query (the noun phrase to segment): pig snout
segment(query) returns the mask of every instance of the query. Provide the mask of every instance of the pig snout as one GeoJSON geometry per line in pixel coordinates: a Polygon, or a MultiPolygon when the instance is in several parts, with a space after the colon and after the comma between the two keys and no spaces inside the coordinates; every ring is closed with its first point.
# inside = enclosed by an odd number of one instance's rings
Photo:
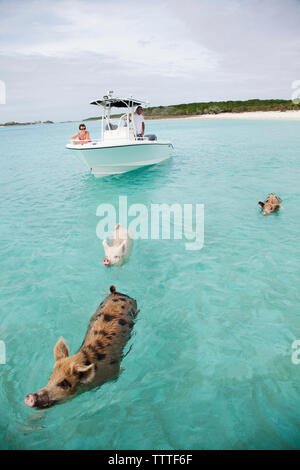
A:
{"type": "Polygon", "coordinates": [[[36,400],[36,394],[28,394],[25,398],[24,400],[26,405],[29,407],[33,408],[35,404],[36,400]]]}
{"type": "Polygon", "coordinates": [[[109,258],[108,257],[104,258],[103,263],[106,266],[112,266],[117,264],[120,263],[120,256],[116,255],[109,258]]]}
{"type": "Polygon", "coordinates": [[[262,211],[262,215],[268,215],[272,213],[273,212],[272,208],[266,208],[262,211]]]}
{"type": "Polygon", "coordinates": [[[54,404],[54,402],[49,400],[49,396],[47,391],[43,391],[43,392],[33,394],[29,394],[25,397],[24,401],[27,406],[31,408],[46,408],[54,404]]]}

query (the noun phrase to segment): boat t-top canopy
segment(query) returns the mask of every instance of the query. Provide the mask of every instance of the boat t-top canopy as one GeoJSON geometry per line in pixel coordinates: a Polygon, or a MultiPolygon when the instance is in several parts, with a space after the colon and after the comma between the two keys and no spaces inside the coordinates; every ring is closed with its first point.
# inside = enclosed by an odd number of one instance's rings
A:
{"type": "Polygon", "coordinates": [[[131,97],[127,98],[113,97],[113,91],[109,91],[103,98],[91,102],[90,104],[102,107],[102,121],[101,125],[102,129],[102,140],[121,138],[120,136],[130,141],[135,141],[137,138],[136,126],[134,116],[134,108],[142,104],[147,105],[149,104],[145,101],[131,97]],[[123,108],[122,114],[117,116],[111,115],[112,108],[123,108]],[[119,120],[118,124],[111,122],[116,119],[119,120]]]}
{"type": "Polygon", "coordinates": [[[148,104],[146,102],[138,99],[130,98],[124,98],[112,97],[112,92],[111,92],[107,95],[103,96],[103,98],[92,102],[90,104],[94,105],[103,106],[104,108],[108,107],[113,108],[111,107],[122,108],[128,108],[144,104],[148,104]]]}

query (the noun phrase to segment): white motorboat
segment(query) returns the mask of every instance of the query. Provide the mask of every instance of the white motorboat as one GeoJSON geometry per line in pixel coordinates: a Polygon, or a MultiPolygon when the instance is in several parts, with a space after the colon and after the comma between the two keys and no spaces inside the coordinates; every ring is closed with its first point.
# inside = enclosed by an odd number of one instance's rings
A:
{"type": "Polygon", "coordinates": [[[94,175],[96,177],[101,177],[119,174],[134,170],[138,168],[159,163],[169,158],[173,155],[173,146],[171,142],[157,140],[155,135],[146,135],[142,137],[138,136],[134,124],[134,110],[136,106],[146,104],[143,101],[131,98],[118,98],[112,96],[113,91],[99,100],[89,103],[97,106],[101,106],[103,111],[101,123],[102,131],[102,138],[97,140],[92,140],[86,143],[78,143],[70,142],[66,147],[75,152],[94,175]],[[116,123],[113,122],[114,118],[111,114],[112,108],[123,108],[125,113],[118,117],[116,123]]]}

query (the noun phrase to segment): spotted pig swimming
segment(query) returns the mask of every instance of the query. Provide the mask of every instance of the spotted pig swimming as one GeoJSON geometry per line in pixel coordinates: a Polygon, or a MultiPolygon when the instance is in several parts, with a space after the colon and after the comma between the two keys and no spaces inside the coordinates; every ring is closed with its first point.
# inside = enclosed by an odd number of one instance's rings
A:
{"type": "Polygon", "coordinates": [[[110,286],[110,293],[99,306],[97,310],[90,320],[89,326],[82,344],[77,353],[70,356],[68,345],[64,339],[60,338],[54,348],[55,363],[53,372],[47,385],[37,392],[28,394],[25,398],[25,404],[32,408],[41,409],[65,402],[80,393],[101,385],[109,380],[116,379],[120,372],[120,366],[123,356],[123,350],[130,336],[138,310],[136,301],[127,295],[117,292],[115,286],[110,286]]]}

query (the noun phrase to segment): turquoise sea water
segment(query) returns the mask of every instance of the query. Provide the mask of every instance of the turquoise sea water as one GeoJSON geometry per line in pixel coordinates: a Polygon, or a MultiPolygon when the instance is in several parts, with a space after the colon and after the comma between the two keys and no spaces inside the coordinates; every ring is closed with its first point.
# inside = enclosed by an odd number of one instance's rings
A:
{"type": "MultiPolygon", "coordinates": [[[[116,177],[96,180],[64,146],[77,127],[74,123],[21,127],[0,128],[1,236],[1,315],[0,338],[6,345],[6,365],[0,365],[0,448],[5,449],[281,449],[300,448],[300,367],[291,363],[292,342],[300,337],[299,245],[300,203],[299,122],[283,121],[170,120],[147,122],[147,130],[173,142],[177,156],[163,164],[116,177]],[[23,400],[27,393],[36,391],[46,384],[53,367],[53,347],[59,337],[64,336],[74,354],[80,346],[90,318],[111,284],[136,299],[140,312],[132,340],[133,348],[122,363],[124,370],[119,379],[42,413],[27,408],[23,400]],[[128,204],[137,203],[200,203],[205,204],[205,244],[201,251],[185,251],[185,240],[136,240],[129,262],[120,268],[108,269],[102,265],[103,247],[96,234],[98,204],[105,202],[118,205],[119,195],[128,195],[128,204]],[[284,208],[277,214],[263,218],[256,204],[273,191],[282,197],[284,208]]],[[[95,138],[99,123],[93,122],[87,126],[95,138]]]]}

